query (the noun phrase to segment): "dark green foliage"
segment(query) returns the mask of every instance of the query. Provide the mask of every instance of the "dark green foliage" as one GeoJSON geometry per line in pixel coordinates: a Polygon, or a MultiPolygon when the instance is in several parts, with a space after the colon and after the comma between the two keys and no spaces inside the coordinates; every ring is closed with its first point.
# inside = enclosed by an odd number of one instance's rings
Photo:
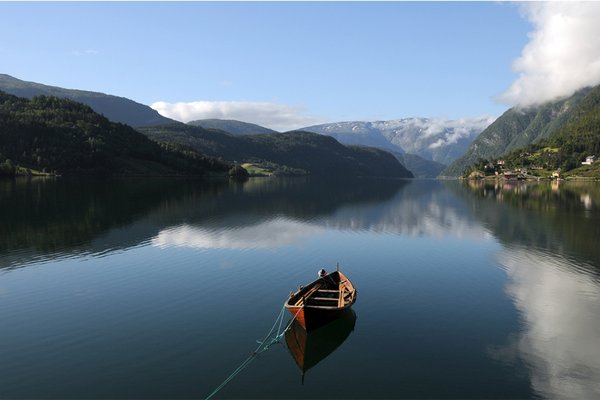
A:
{"type": "Polygon", "coordinates": [[[273,175],[278,176],[288,177],[299,176],[303,176],[308,175],[308,172],[302,169],[289,167],[285,165],[282,166],[278,165],[273,171],[273,175]]]}
{"type": "Polygon", "coordinates": [[[586,88],[577,92],[572,96],[568,98],[525,109],[511,108],[481,133],[472,143],[464,156],[456,160],[445,169],[441,175],[446,176],[458,176],[467,172],[479,157],[490,159],[501,157],[515,150],[520,149],[532,143],[537,143],[550,136],[566,124],[571,118],[574,111],[592,90],[591,88],[586,88]]]}
{"type": "Polygon", "coordinates": [[[14,176],[15,174],[15,166],[12,160],[8,159],[1,154],[0,155],[0,176],[14,176]]]}
{"type": "Polygon", "coordinates": [[[488,175],[494,174],[496,171],[493,161],[480,157],[473,165],[470,172],[473,171],[481,171],[488,175]]]}
{"type": "Polygon", "coordinates": [[[122,175],[140,174],[145,175],[177,175],[186,174],[201,175],[210,170],[227,171],[229,166],[183,149],[164,148],[128,126],[118,123],[114,123],[96,113],[88,106],[68,100],[54,97],[39,96],[29,100],[0,92],[0,152],[15,164],[38,170],[56,171],[63,174],[122,175]]]}
{"type": "Polygon", "coordinates": [[[556,164],[566,170],[579,166],[586,156],[593,155],[600,155],[600,87],[597,87],[577,108],[574,113],[568,124],[551,136],[546,142],[549,147],[556,147],[560,149],[557,155],[556,164]]]}
{"type": "Polygon", "coordinates": [[[581,166],[581,162],[589,155],[600,155],[600,87],[596,87],[588,93],[586,97],[573,109],[567,122],[548,137],[536,143],[510,153],[506,158],[507,163],[516,166],[525,166],[536,165],[549,169],[560,169],[564,172],[581,166]]]}
{"type": "Polygon", "coordinates": [[[241,166],[240,165],[236,165],[230,169],[228,173],[229,177],[235,179],[235,180],[244,181],[248,179],[249,178],[249,174],[247,170],[241,166]]]}
{"type": "Polygon", "coordinates": [[[354,146],[344,146],[331,137],[302,131],[269,134],[234,136],[218,130],[209,130],[182,124],[174,124],[165,126],[140,128],[140,130],[154,140],[161,142],[182,144],[210,156],[220,156],[231,162],[252,162],[257,160],[271,162],[288,168],[305,170],[312,175],[327,176],[366,176],[413,177],[409,170],[403,167],[394,156],[384,151],[371,148],[354,146]]]}
{"type": "Polygon", "coordinates": [[[218,129],[237,136],[243,135],[260,134],[276,133],[276,131],[254,124],[244,122],[235,120],[209,119],[205,119],[201,120],[191,121],[186,124],[201,127],[207,129],[218,129]]]}
{"type": "Polygon", "coordinates": [[[179,145],[188,147],[212,157],[222,157],[225,159],[233,161],[241,161],[241,156],[244,152],[244,145],[246,144],[241,138],[237,138],[225,132],[217,130],[209,130],[199,127],[190,126],[182,123],[177,123],[173,124],[139,128],[138,130],[153,140],[160,143],[167,143],[173,145],[179,145]]]}
{"type": "Polygon", "coordinates": [[[68,89],[57,87],[44,85],[32,82],[26,82],[5,74],[0,74],[0,90],[20,97],[31,98],[42,95],[70,99],[74,101],[88,105],[96,112],[105,116],[111,121],[124,123],[133,126],[146,126],[171,123],[175,121],[162,116],[155,110],[149,107],[126,98],[109,95],[102,93],[88,91],[68,89]]]}

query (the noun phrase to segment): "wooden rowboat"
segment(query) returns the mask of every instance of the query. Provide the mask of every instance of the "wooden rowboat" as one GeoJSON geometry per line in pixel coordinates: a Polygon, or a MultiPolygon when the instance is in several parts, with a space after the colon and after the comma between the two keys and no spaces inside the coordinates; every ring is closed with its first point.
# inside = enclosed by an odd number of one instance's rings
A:
{"type": "Polygon", "coordinates": [[[338,317],[345,310],[352,306],[356,300],[356,290],[352,284],[344,274],[340,271],[338,266],[337,270],[327,274],[304,287],[301,286],[297,292],[291,294],[285,304],[286,308],[307,332],[318,328],[338,317]]]}

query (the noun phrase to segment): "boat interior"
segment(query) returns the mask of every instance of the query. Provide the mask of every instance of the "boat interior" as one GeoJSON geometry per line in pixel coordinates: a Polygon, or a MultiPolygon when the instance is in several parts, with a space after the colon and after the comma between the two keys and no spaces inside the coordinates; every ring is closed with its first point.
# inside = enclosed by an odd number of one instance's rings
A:
{"type": "Polygon", "coordinates": [[[333,309],[342,308],[354,302],[355,290],[352,285],[342,273],[335,271],[317,280],[306,287],[301,289],[295,294],[291,296],[288,302],[289,306],[304,306],[312,308],[333,309]]]}

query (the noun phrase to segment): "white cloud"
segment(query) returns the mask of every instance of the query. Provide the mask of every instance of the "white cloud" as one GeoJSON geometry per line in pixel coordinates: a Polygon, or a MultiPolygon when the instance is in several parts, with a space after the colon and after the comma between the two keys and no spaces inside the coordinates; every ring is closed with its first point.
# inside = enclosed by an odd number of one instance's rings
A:
{"type": "Polygon", "coordinates": [[[434,138],[440,136],[432,143],[427,146],[432,149],[457,143],[460,139],[474,137],[490,125],[497,117],[483,116],[475,118],[463,118],[455,120],[449,120],[440,118],[427,120],[427,123],[422,125],[423,133],[423,138],[434,138]]]}
{"type": "Polygon", "coordinates": [[[528,106],[538,104],[555,99],[569,96],[579,89],[588,86],[600,84],[600,2],[535,2],[523,4],[522,9],[535,28],[529,35],[529,41],[522,51],[520,57],[513,62],[513,68],[520,76],[498,99],[502,102],[517,106],[528,106]]]}
{"type": "Polygon", "coordinates": [[[324,122],[321,118],[307,115],[305,108],[266,102],[232,101],[202,101],[170,103],[159,101],[150,106],[164,116],[183,122],[188,122],[193,120],[214,118],[221,119],[232,119],[256,124],[279,131],[291,130],[324,122]]]}

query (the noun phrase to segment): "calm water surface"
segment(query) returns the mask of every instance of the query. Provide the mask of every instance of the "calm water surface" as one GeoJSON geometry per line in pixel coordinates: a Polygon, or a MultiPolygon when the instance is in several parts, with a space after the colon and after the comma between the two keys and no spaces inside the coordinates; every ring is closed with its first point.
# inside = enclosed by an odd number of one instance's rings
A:
{"type": "Polygon", "coordinates": [[[308,337],[306,360],[310,361],[304,376],[286,344],[278,344],[260,356],[216,396],[223,398],[600,398],[600,186],[596,184],[466,184],[459,182],[372,180],[347,182],[253,179],[243,184],[134,179],[84,183],[65,180],[0,181],[0,398],[204,398],[248,356],[273,323],[288,293],[315,278],[318,268],[334,268],[337,261],[359,290],[353,314],[324,331],[308,337]]]}

